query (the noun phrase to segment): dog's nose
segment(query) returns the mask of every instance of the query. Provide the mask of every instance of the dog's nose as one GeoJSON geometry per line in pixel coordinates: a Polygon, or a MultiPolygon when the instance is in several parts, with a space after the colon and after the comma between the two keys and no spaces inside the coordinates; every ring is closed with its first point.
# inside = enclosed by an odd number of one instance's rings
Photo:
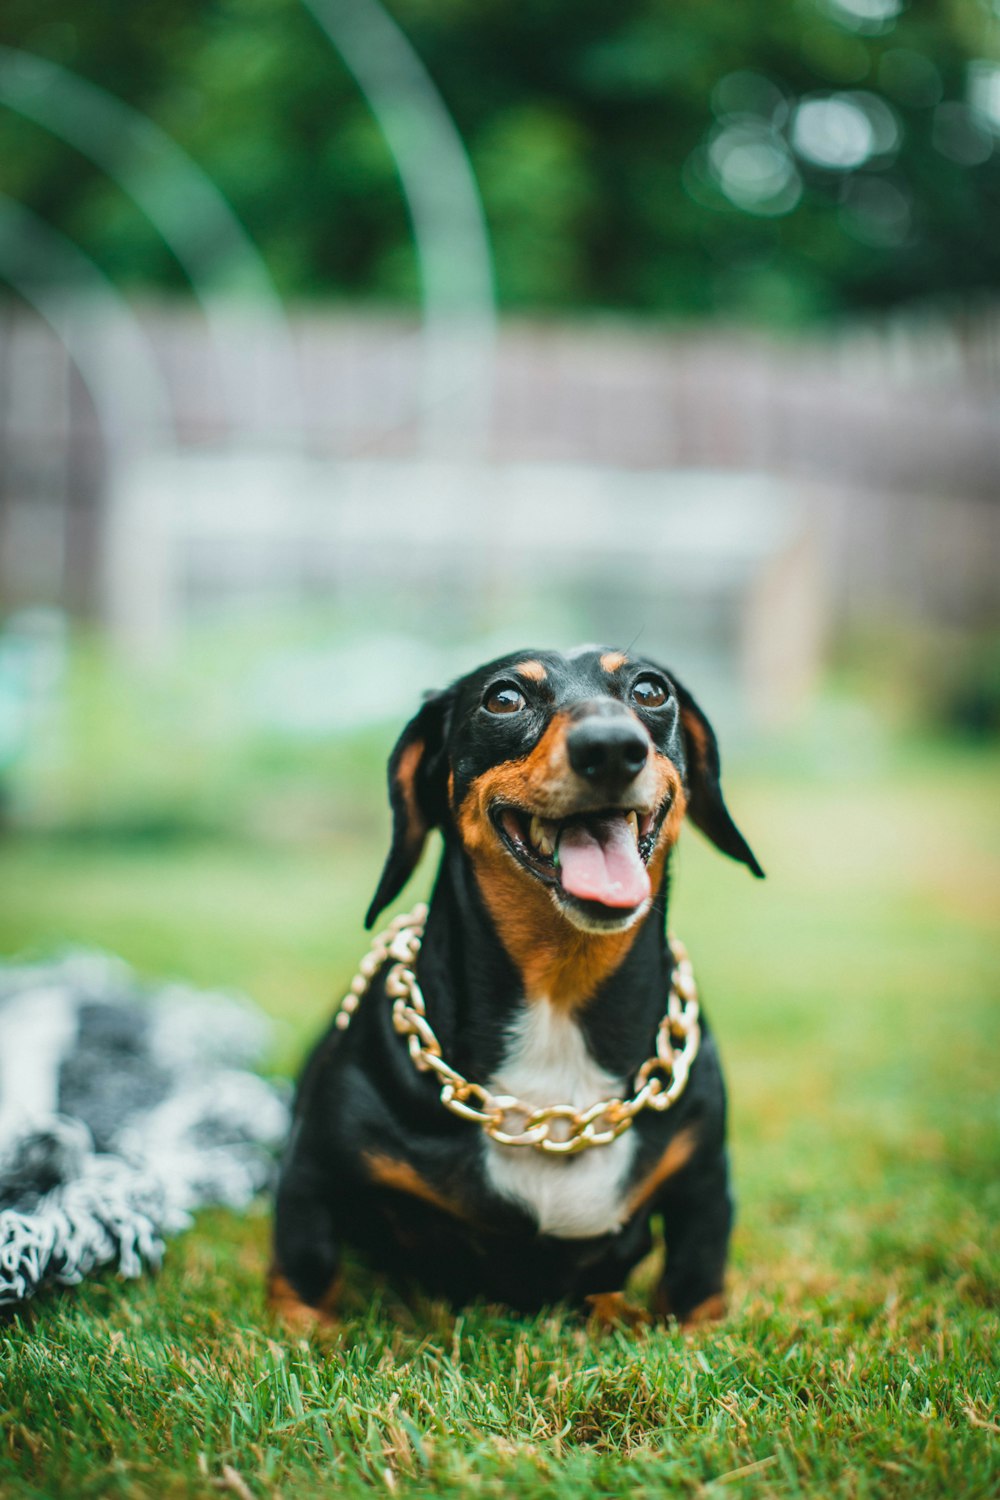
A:
{"type": "Polygon", "coordinates": [[[570,763],[575,772],[590,782],[624,786],[641,771],[647,760],[649,742],[639,725],[627,717],[607,717],[596,714],[585,718],[572,728],[567,737],[567,747],[570,763]]]}

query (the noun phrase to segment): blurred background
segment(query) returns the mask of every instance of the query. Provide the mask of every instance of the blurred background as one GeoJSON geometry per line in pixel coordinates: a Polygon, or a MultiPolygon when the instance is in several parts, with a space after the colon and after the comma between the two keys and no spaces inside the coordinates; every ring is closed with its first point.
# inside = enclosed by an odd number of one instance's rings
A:
{"type": "MultiPolygon", "coordinates": [[[[384,758],[421,693],[499,650],[597,640],[660,658],[694,688],[721,735],[736,815],[773,880],[761,893],[685,835],[677,924],[722,991],[731,981],[719,923],[744,953],[759,947],[773,1022],[813,1036],[804,972],[831,986],[849,939],[864,957],[859,1004],[895,989],[899,1003],[974,950],[976,994],[998,957],[987,941],[1000,883],[996,806],[1000,691],[1000,9],[994,0],[536,0],[521,8],[486,0],[149,0],[141,6],[7,0],[0,36],[0,950],[102,943],[150,971],[243,986],[292,1023],[290,1058],[353,966],[386,832],[384,758]]],[[[760,1017],[734,1012],[734,1035],[750,1044],[760,1017]]]]}

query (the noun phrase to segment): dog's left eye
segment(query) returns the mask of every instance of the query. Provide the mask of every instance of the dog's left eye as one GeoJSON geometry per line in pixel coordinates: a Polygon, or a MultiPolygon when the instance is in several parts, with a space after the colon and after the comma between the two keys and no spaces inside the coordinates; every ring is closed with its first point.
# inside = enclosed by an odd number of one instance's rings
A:
{"type": "Polygon", "coordinates": [[[665,685],[658,679],[650,677],[644,677],[637,680],[632,689],[632,697],[641,708],[652,709],[660,707],[666,703],[668,695],[665,685]]]}
{"type": "Polygon", "coordinates": [[[483,702],[483,707],[490,713],[502,715],[516,713],[526,706],[526,700],[520,690],[512,684],[500,684],[488,690],[483,702]]]}

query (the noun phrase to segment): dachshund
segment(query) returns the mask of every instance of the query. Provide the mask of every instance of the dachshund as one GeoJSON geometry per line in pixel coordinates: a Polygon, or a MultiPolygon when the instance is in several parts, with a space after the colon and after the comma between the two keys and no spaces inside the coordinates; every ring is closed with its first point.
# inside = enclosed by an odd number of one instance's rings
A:
{"type": "Polygon", "coordinates": [[[365,925],[398,897],[415,869],[430,829],[440,829],[444,847],[428,910],[401,920],[380,940],[303,1072],[277,1194],[269,1295],[274,1312],[294,1329],[335,1322],[344,1245],[376,1268],[459,1305],[480,1297],[525,1312],[559,1301],[616,1317],[647,1317],[624,1302],[624,1280],[653,1245],[653,1216],[662,1221],[666,1260],[653,1298],[653,1314],[689,1324],[720,1315],[732,1211],[726,1143],[726,1097],[718,1052],[681,950],[666,935],[669,861],[685,815],[725,854],[764,875],[722,798],[717,737],[690,693],[663,666],[620,650],[585,646],[567,654],[526,649],[490,662],[428,697],[400,735],[388,764],[392,841],[365,925]]]}

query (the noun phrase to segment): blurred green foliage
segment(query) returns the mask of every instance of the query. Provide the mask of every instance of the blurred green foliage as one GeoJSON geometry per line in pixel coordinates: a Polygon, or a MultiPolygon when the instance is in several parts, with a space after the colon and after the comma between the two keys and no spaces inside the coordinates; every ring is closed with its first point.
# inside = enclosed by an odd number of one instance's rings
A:
{"type": "MultiPolygon", "coordinates": [[[[526,8],[486,0],[386,0],[425,65],[467,142],[492,233],[500,301],[510,308],[612,307],[666,314],[725,314],[783,322],[996,286],[1000,266],[1000,120],[973,107],[975,67],[995,54],[997,15],[987,0],[930,0],[912,7],[815,0],[538,0],[526,8]],[[851,156],[850,132],[867,129],[865,110],[886,137],[847,168],[810,157],[799,102],[840,99],[839,115],[817,115],[828,148],[851,156]]],[[[393,160],[355,81],[306,8],[294,0],[148,0],[141,6],[67,4],[67,0],[7,0],[0,41],[50,58],[127,101],[161,125],[214,179],[258,243],[283,294],[411,301],[418,293],[417,261],[393,160]]],[[[38,126],[0,107],[0,187],[61,228],[120,282],[144,287],[181,288],[184,276],[141,215],[96,168],[38,126]]]]}
{"type": "Polygon", "coordinates": [[[58,687],[36,721],[24,753],[9,771],[9,817],[13,828],[57,836],[63,843],[154,850],[227,838],[286,842],[348,840],[369,831],[385,800],[386,743],[396,736],[401,709],[387,703],[387,723],[303,735],[255,710],[263,666],[278,670],[294,651],[323,638],[308,615],[295,627],[273,618],[269,621],[272,637],[265,650],[256,631],[223,627],[192,632],[175,658],[154,671],[118,657],[99,633],[80,632],[72,636],[58,687]]]}
{"type": "Polygon", "coordinates": [[[844,696],[856,695],[878,705],[881,722],[904,734],[916,732],[947,736],[953,744],[995,743],[1000,735],[1000,633],[994,628],[969,629],[947,624],[891,623],[884,620],[846,631],[837,644],[832,679],[844,696]]]}

